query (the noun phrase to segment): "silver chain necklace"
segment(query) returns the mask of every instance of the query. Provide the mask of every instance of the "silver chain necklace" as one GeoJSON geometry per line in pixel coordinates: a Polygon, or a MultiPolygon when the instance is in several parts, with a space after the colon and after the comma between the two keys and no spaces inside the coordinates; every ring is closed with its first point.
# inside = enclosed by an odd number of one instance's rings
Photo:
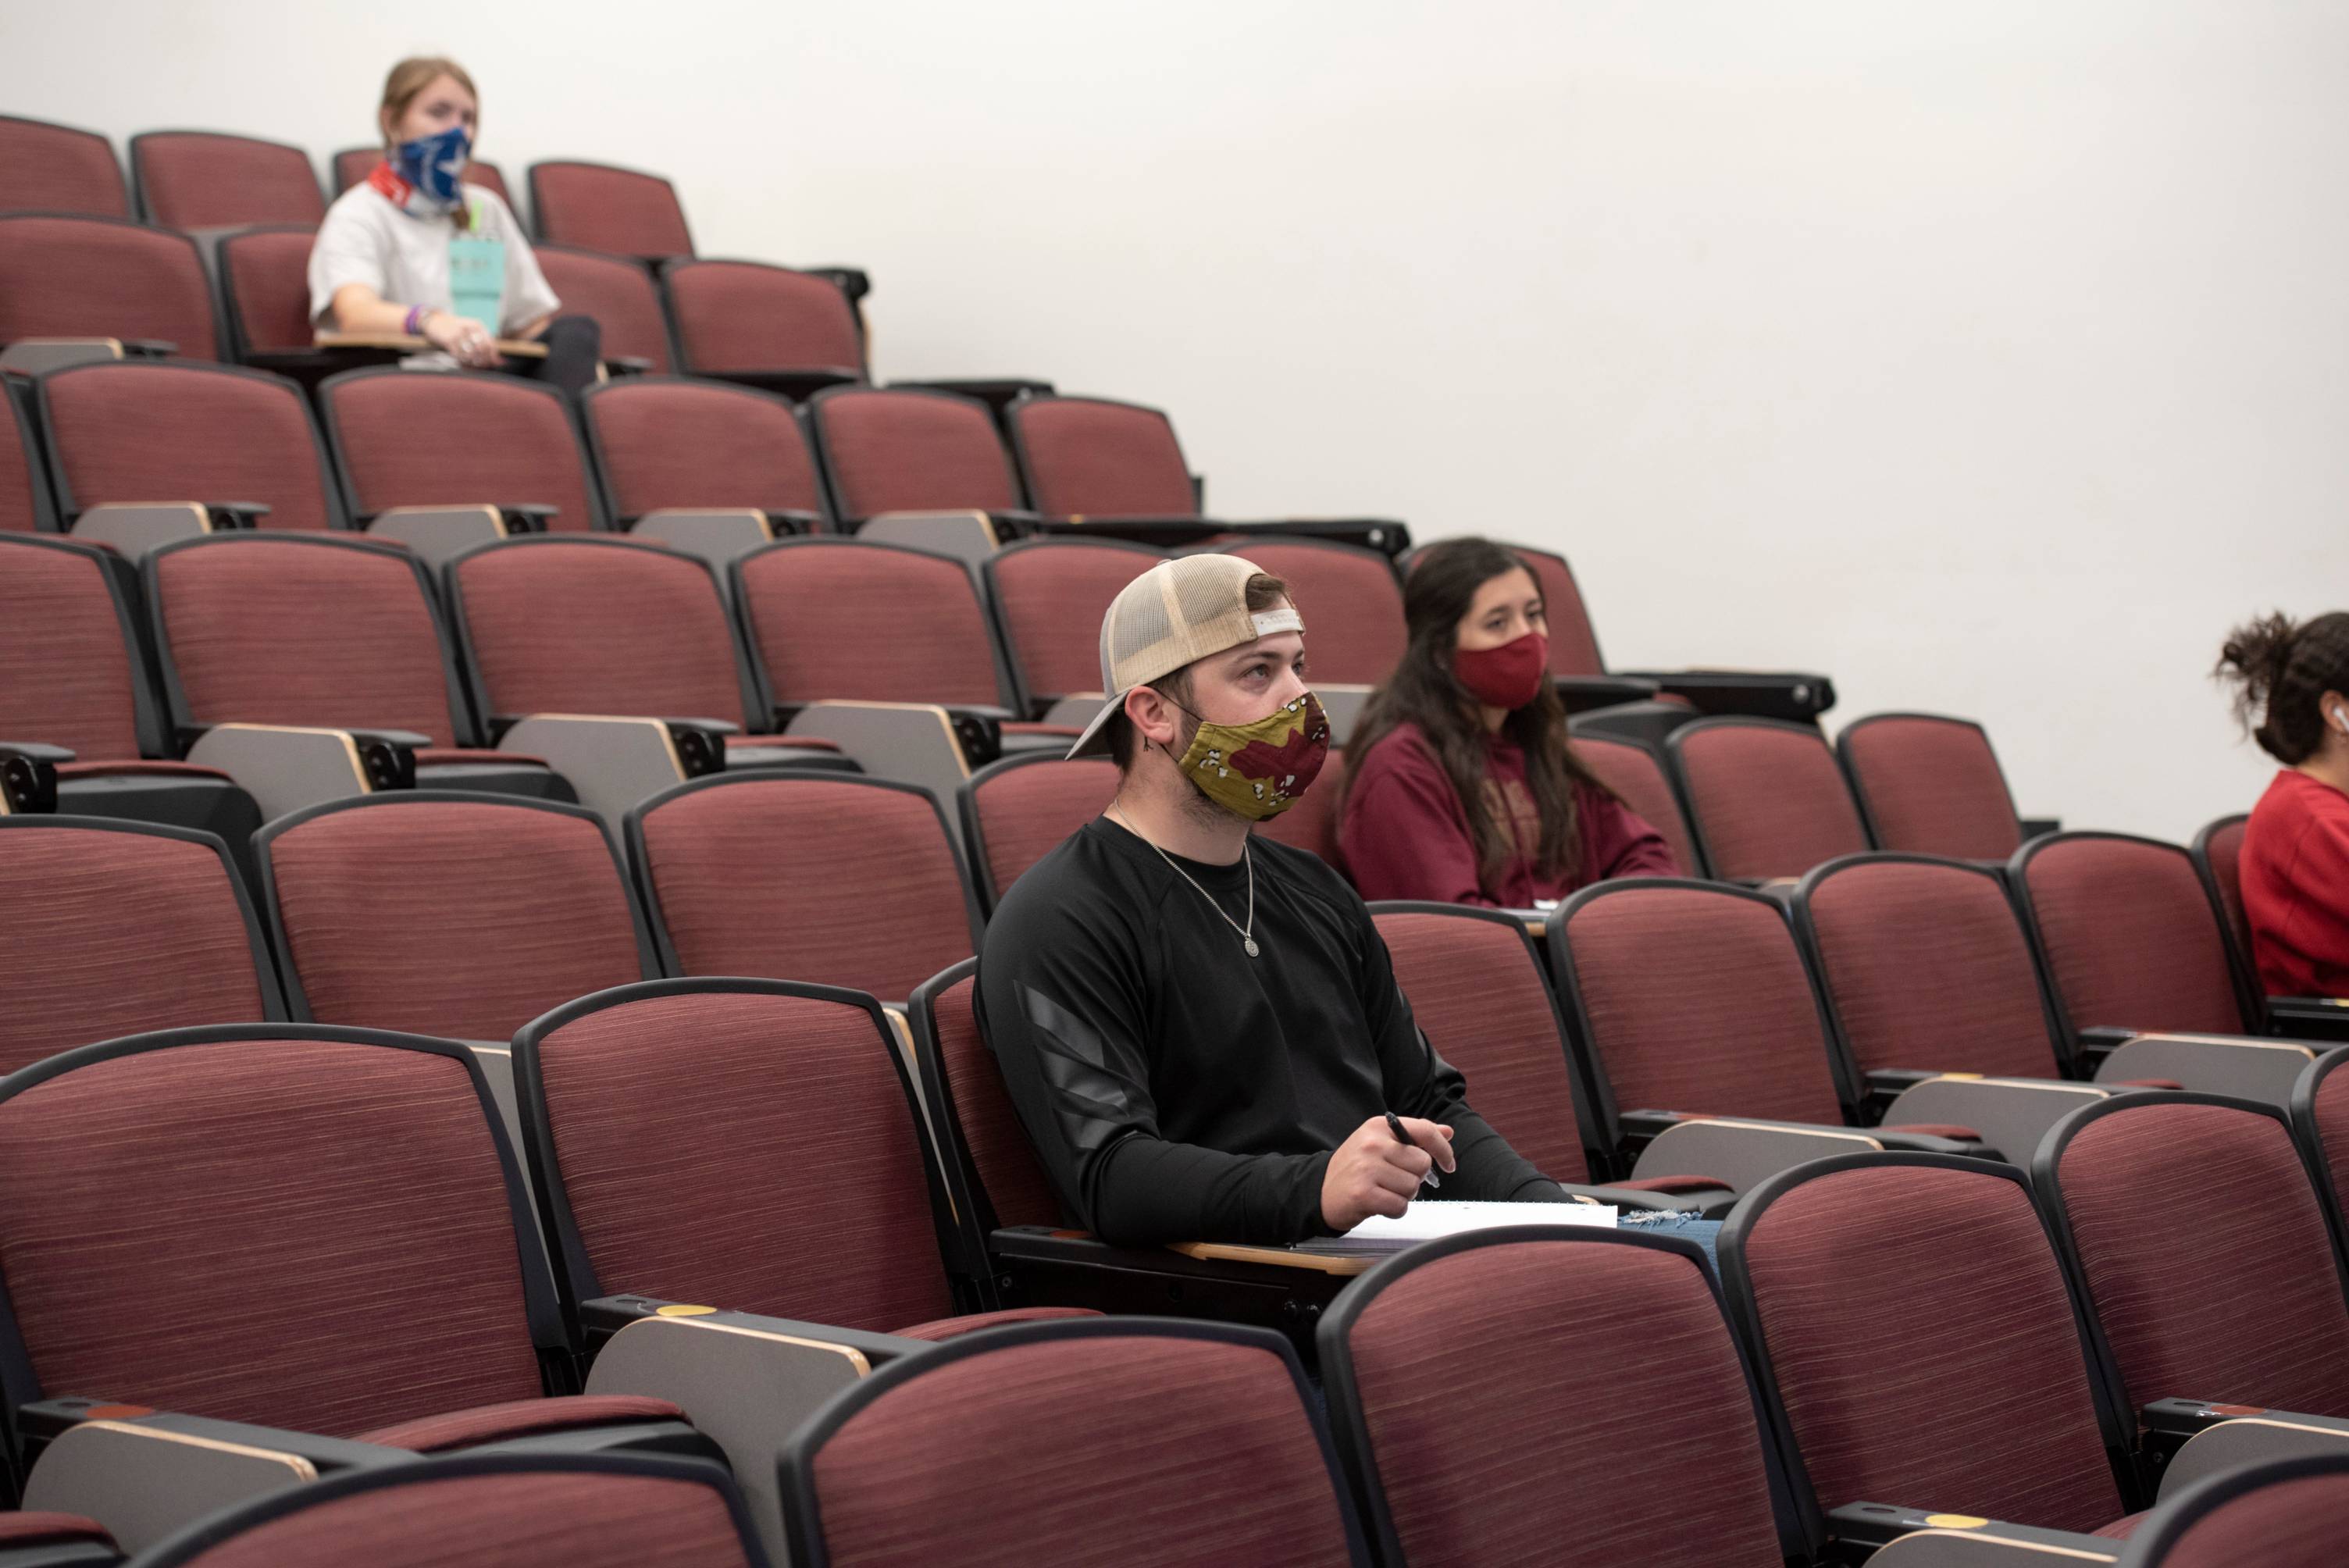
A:
{"type": "Polygon", "coordinates": [[[1107,810],[1123,828],[1154,850],[1178,876],[1194,887],[1225,922],[1241,937],[1245,951],[1251,959],[1259,955],[1259,948],[1252,937],[1254,909],[1253,860],[1244,841],[1243,857],[1247,866],[1247,919],[1246,924],[1233,921],[1212,894],[1182,869],[1167,852],[1133,825],[1113,803],[1107,810]]]}

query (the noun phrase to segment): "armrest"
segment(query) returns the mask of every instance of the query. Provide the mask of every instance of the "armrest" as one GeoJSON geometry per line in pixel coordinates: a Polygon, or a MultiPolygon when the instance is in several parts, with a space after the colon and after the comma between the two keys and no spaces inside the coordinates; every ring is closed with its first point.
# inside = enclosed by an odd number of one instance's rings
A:
{"type": "Polygon", "coordinates": [[[1374,688],[1366,685],[1345,683],[1315,683],[1314,691],[1320,701],[1330,727],[1330,745],[1342,748],[1347,743],[1374,688]]]}
{"type": "Polygon", "coordinates": [[[616,830],[627,810],[656,791],[683,780],[722,770],[726,764],[726,736],[739,731],[736,726],[722,720],[549,714],[492,717],[499,750],[541,758],[570,782],[581,803],[602,815],[616,830]]]}
{"type": "Polygon", "coordinates": [[[125,357],[150,358],[167,357],[176,353],[179,346],[175,341],[152,339],[127,339],[120,342],[125,357]]]}
{"type": "MultiPolygon", "coordinates": [[[[859,302],[872,292],[869,275],[863,268],[837,265],[820,265],[798,269],[804,272],[824,277],[842,289],[852,303],[859,302]]],[[[1049,384],[1036,384],[1044,386],[1049,390],[1049,384]]]]}
{"type": "Polygon", "coordinates": [[[2161,1467],[2157,1501],[2164,1501],[2193,1483],[2222,1470],[2310,1454],[2339,1454],[2349,1450],[2349,1420],[2288,1411],[2165,1398],[2143,1408],[2148,1461],[2161,1467]],[[2183,1446],[2169,1447],[2184,1433],[2183,1446]]]}
{"type": "Polygon", "coordinates": [[[827,1400],[881,1364],[928,1348],[928,1342],[636,1296],[616,1296],[583,1302],[579,1314],[593,1359],[585,1387],[588,1395],[641,1394],[667,1400],[685,1411],[695,1429],[722,1449],[774,1562],[786,1562],[776,1457],[792,1432],[827,1400]]]}
{"type": "Polygon", "coordinates": [[[2145,1033],[2130,1037],[2106,1056],[2095,1073],[2095,1083],[2116,1085],[2145,1080],[2173,1081],[2187,1089],[2238,1096],[2286,1107],[2300,1074],[2318,1053],[2314,1047],[2296,1042],[2233,1036],[2145,1033]]]}
{"type": "Polygon", "coordinates": [[[134,562],[162,544],[214,531],[213,519],[206,505],[191,501],[143,503],[105,503],[84,510],[74,519],[71,532],[76,539],[107,545],[134,562]]]}
{"type": "Polygon", "coordinates": [[[856,1365],[859,1377],[874,1367],[926,1349],[929,1342],[874,1332],[756,1314],[742,1313],[634,1294],[595,1298],[580,1304],[579,1319],[590,1359],[598,1368],[626,1330],[641,1326],[738,1330],[769,1336],[771,1340],[802,1343],[821,1349],[829,1358],[856,1365]]]}
{"type": "Polygon", "coordinates": [[[552,520],[559,514],[559,508],[552,504],[492,502],[510,534],[542,533],[548,531],[552,520]]]}
{"type": "Polygon", "coordinates": [[[1408,526],[1401,521],[1382,518],[1317,518],[1299,517],[1222,522],[1221,527],[1244,533],[1327,540],[1374,550],[1393,558],[1409,549],[1412,542],[1408,526]]]}
{"type": "Polygon", "coordinates": [[[974,509],[888,511],[866,518],[855,530],[858,539],[900,545],[953,556],[975,566],[991,556],[1001,545],[1029,531],[1033,519],[1029,514],[992,513],[974,509]]]}
{"type": "Polygon", "coordinates": [[[1871,1124],[1886,1119],[1884,1113],[1903,1093],[1921,1083],[1946,1075],[1933,1070],[1889,1068],[1868,1070],[1865,1075],[1868,1095],[1867,1109],[1871,1124]]]}
{"type": "Polygon", "coordinates": [[[782,534],[810,531],[805,527],[794,527],[792,520],[809,517],[804,513],[769,513],[751,508],[726,509],[660,508],[622,522],[632,537],[656,541],[679,552],[696,556],[709,563],[722,592],[731,598],[732,586],[727,569],[735,559],[782,534]]]}
{"type": "Polygon", "coordinates": [[[1632,678],[1652,680],[1665,693],[1685,698],[1706,715],[1745,715],[1808,723],[1833,707],[1837,696],[1830,678],[1810,673],[1692,669],[1680,671],[1630,671],[1618,673],[1632,678]]]}
{"type": "Polygon", "coordinates": [[[38,1443],[24,1493],[26,1508],[84,1515],[105,1525],[126,1552],[138,1553],[197,1519],[248,1499],[308,1482],[336,1471],[414,1461],[408,1450],[269,1428],[84,1399],[38,1401],[19,1408],[19,1420],[28,1444],[38,1443]]]}
{"type": "Polygon", "coordinates": [[[2314,996],[2267,997],[2266,1003],[2271,1032],[2287,1037],[2331,1042],[2349,1041],[2349,998],[2314,996]]]}
{"type": "Polygon", "coordinates": [[[1837,1508],[1826,1516],[1831,1543],[1827,1560],[1846,1563],[1868,1563],[1882,1568],[2044,1568],[2057,1563],[2117,1563],[2121,1543],[2094,1536],[2044,1529],[1976,1516],[1861,1502],[1837,1508]]]}
{"type": "Polygon", "coordinates": [[[429,565],[436,567],[464,549],[509,536],[513,531],[501,508],[487,503],[450,506],[417,506],[394,508],[359,520],[370,538],[403,543],[429,565]]]}
{"type": "Polygon", "coordinates": [[[271,513],[272,508],[267,503],[234,500],[215,500],[205,503],[212,531],[256,530],[260,521],[271,513]]]}
{"type": "Polygon", "coordinates": [[[605,356],[601,361],[608,371],[626,376],[638,376],[651,374],[655,363],[648,358],[632,356],[605,356]]]}
{"type": "Polygon", "coordinates": [[[1949,1124],[1972,1129],[1981,1135],[1981,1145],[1970,1151],[1982,1156],[2000,1155],[2016,1165],[2026,1165],[2048,1130],[2067,1113],[2119,1091],[2113,1088],[2057,1079],[1992,1078],[1968,1074],[1922,1076],[1894,1100],[1880,1119],[1892,1124],[1949,1124]]]}
{"type": "MultiPolygon", "coordinates": [[[[1891,1145],[1880,1132],[1794,1124],[1705,1118],[1679,1119],[1658,1132],[1640,1152],[1630,1174],[1635,1179],[1674,1173],[1702,1174],[1740,1195],[1765,1178],[1795,1164],[1837,1154],[1871,1151],[1891,1145]]],[[[1940,1146],[1940,1151],[1964,1152],[1970,1146],[1950,1144],[1946,1140],[1902,1140],[1901,1147],[1940,1146]]]]}
{"type": "Polygon", "coordinates": [[[1023,1225],[996,1230],[988,1236],[988,1252],[1012,1305],[1088,1306],[1105,1313],[1152,1314],[1257,1325],[1284,1333],[1313,1366],[1313,1333],[1327,1305],[1373,1259],[1293,1253],[1285,1249],[1194,1243],[1176,1247],[1119,1247],[1077,1231],[1023,1225]]]}
{"type": "Polygon", "coordinates": [[[1685,1113],[1649,1109],[1621,1111],[1618,1117],[1619,1144],[1626,1152],[1636,1153],[1670,1128],[1687,1119],[1685,1113]]]}
{"type": "Polygon", "coordinates": [[[974,710],[963,710],[963,720],[942,706],[825,699],[801,707],[785,727],[784,734],[814,736],[833,741],[867,774],[914,783],[931,790],[940,800],[951,800],[953,792],[969,775],[973,762],[967,747],[975,740],[1000,750],[999,724],[990,725],[974,710]]]}
{"type": "Polygon", "coordinates": [[[1552,676],[1552,684],[1569,716],[1622,704],[1652,699],[1660,688],[1655,681],[1612,676],[1552,676]]]}
{"type": "Polygon", "coordinates": [[[0,345],[0,371],[30,377],[49,370],[80,364],[118,360],[131,356],[131,352],[160,347],[167,354],[172,346],[150,342],[128,343],[110,337],[21,337],[0,345]]]}
{"type": "Polygon", "coordinates": [[[1684,1192],[1639,1190],[1620,1186],[1558,1183],[1561,1191],[1569,1201],[1581,1199],[1630,1211],[1701,1214],[1726,1191],[1726,1188],[1692,1188],[1684,1192]]]}
{"type": "Polygon", "coordinates": [[[0,806],[12,813],[33,814],[55,813],[57,803],[57,767],[74,759],[76,753],[67,748],[36,742],[0,740],[0,806]]]}
{"type": "Polygon", "coordinates": [[[1095,692],[1061,695],[1045,706],[1039,718],[1043,723],[1081,728],[1090,722],[1106,700],[1104,694],[1095,692]]]}
{"type": "Polygon", "coordinates": [[[409,732],[350,730],[233,723],[204,727],[187,749],[187,761],[226,771],[253,796],[265,820],[316,803],[382,789],[413,788],[415,776],[414,748],[427,744],[426,738],[409,732]]]}

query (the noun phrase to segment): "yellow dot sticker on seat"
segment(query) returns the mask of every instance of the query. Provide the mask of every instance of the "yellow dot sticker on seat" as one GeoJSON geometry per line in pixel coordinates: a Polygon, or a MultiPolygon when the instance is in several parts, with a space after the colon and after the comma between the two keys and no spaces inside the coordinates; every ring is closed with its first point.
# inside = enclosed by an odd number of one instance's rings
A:
{"type": "Polygon", "coordinates": [[[1929,1526],[1937,1528],[1968,1530],[1980,1528],[1989,1523],[1988,1520],[1982,1517],[1951,1513],[1934,1513],[1927,1516],[1925,1522],[1929,1526]]]}
{"type": "Polygon", "coordinates": [[[657,1308],[656,1315],[664,1317],[679,1317],[714,1315],[719,1309],[712,1306],[683,1304],[667,1304],[657,1308]]]}

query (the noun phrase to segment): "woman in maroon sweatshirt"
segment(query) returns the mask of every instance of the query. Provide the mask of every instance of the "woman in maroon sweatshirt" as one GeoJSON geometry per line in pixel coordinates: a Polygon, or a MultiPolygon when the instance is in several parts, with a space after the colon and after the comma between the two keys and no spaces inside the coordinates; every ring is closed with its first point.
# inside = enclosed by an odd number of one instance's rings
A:
{"type": "Polygon", "coordinates": [[[2252,733],[2261,748],[2283,764],[2250,816],[2240,856],[2241,894],[2261,985],[2269,995],[2349,996],[2349,613],[2334,612],[2296,626],[2280,613],[2236,629],[2226,644],[2216,673],[2237,685],[2236,707],[2248,728],[2255,712],[2261,718],[2252,733]]]}
{"type": "Polygon", "coordinates": [[[1397,670],[1367,703],[1350,741],[1340,836],[1347,869],[1365,900],[1408,899],[1525,909],[1609,877],[1681,873],[1662,835],[1630,810],[1577,759],[1568,741],[1564,710],[1548,678],[1547,633],[1540,592],[1530,573],[1507,549],[1483,539],[1462,539],[1435,545],[1418,555],[1405,588],[1408,650],[1397,670]]]}

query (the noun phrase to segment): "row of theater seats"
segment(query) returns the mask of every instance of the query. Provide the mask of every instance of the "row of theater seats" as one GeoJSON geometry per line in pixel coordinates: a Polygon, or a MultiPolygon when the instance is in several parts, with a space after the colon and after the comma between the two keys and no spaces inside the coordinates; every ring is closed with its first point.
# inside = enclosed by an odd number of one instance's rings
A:
{"type": "MultiPolygon", "coordinates": [[[[305,152],[280,143],[209,132],[163,131],[131,138],[129,184],[106,138],[67,127],[0,116],[0,211],[19,217],[0,231],[0,342],[93,335],[132,344],[171,343],[189,357],[228,358],[312,375],[336,362],[316,352],[305,278],[307,257],[327,202],[305,152]]],[[[864,377],[864,332],[854,303],[869,286],[852,267],[797,271],[749,261],[699,260],[672,184],[657,176],[588,162],[557,160],[529,169],[537,257],[565,311],[598,320],[607,359],[632,368],[736,375],[797,391],[864,377]]],[[[364,178],[379,153],[351,148],[331,160],[337,191],[364,178]]],[[[513,201],[498,167],[476,160],[465,177],[513,201]]],[[[1021,383],[979,383],[1006,396],[1021,383]]]]}
{"type": "MultiPolygon", "coordinates": [[[[1720,1239],[1721,1295],[1694,1245],[1653,1235],[1509,1233],[1426,1248],[1350,1290],[1344,1270],[1272,1288],[1246,1249],[1125,1250],[1063,1231],[976,1034],[966,965],[916,989],[908,1035],[868,995],[834,986],[730,977],[626,983],[556,1006],[495,1046],[319,1023],[225,1022],[124,1037],[20,1066],[0,1083],[1,1382],[22,1444],[27,1506],[97,1512],[119,1537],[164,1532],[186,1468],[233,1445],[249,1467],[295,1455],[315,1472],[368,1472],[416,1453],[644,1451],[724,1457],[771,1541],[808,1493],[769,1490],[774,1454],[812,1452],[924,1379],[1030,1344],[1031,1381],[1066,1406],[1018,1447],[1020,1473],[1058,1473],[1034,1444],[1067,1440],[1096,1462],[1192,1427],[1192,1396],[1246,1427],[1305,1408],[1208,1376],[1195,1360],[1144,1398],[1098,1401],[1046,1372],[1058,1355],[1149,1369],[1148,1336],[1251,1347],[1273,1391],[1302,1386],[1278,1339],[1117,1320],[987,1334],[1016,1322],[1159,1308],[1212,1318],[1267,1316],[1318,1363],[1382,1562],[1762,1563],[1913,1531],[1932,1510],[2109,1539],[2127,1534],[2154,1494],[2251,1456],[2349,1442],[2349,1320],[2337,1237],[2349,1152],[2349,1052],[2304,1066],[2289,1106],[2160,1089],[2085,1098],[2008,1164],[1850,1144],[1755,1181],[1720,1239]]],[[[1379,912],[1430,1029],[1466,1011],[1503,1036],[1509,985],[1548,1006],[1521,928],[1456,909],[1379,912]]],[[[173,865],[120,830],[15,820],[0,830],[0,853],[41,846],[53,902],[72,902],[110,876],[170,906],[202,881],[232,892],[217,846],[164,835],[173,865]]],[[[525,835],[520,864],[481,870],[440,918],[543,954],[560,910],[497,901],[501,885],[556,886],[525,835]]],[[[1593,987],[1626,928],[1581,922],[1690,898],[1781,917],[1752,894],[1662,884],[1612,892],[1568,915],[1551,945],[1593,987]]],[[[943,1425],[974,1489],[1001,1486],[1008,1434],[1038,1412],[983,1372],[943,1425]]],[[[457,860],[461,816],[533,807],[419,799],[315,820],[356,821],[360,842],[309,846],[364,880],[382,830],[426,822],[457,860]]],[[[398,907],[377,924],[316,906],[282,954],[296,970],[415,944],[398,907]]],[[[1242,1466],[1311,1548],[1280,1561],[1349,1560],[1257,1462],[1242,1466]]],[[[1533,1150],[1506,1069],[1469,1059],[1487,1114],[1533,1150]]],[[[1097,1561],[1101,1537],[1019,1532],[1037,1562],[1097,1561]]],[[[69,954],[52,984],[93,985],[103,965],[69,954]]],[[[1255,1530],[1245,1510],[1214,1508],[1200,1530],[1255,1530]]],[[[1744,957],[1716,925],[1708,962],[1744,957]]]]}
{"type": "MultiPolygon", "coordinates": [[[[188,130],[156,131],[129,139],[129,180],[110,141],[103,135],[53,122],[0,115],[0,210],[40,210],[141,221],[186,232],[269,223],[314,223],[324,218],[328,200],[305,150],[236,134],[188,130]]],[[[547,160],[530,166],[528,179],[534,236],[547,242],[653,260],[695,254],[682,207],[670,182],[661,177],[581,160],[547,160]]],[[[364,180],[383,155],[379,148],[359,147],[338,150],[327,160],[336,195],[364,180]]],[[[524,211],[497,164],[474,159],[466,167],[464,181],[490,189],[521,213],[524,211]]]]}
{"type": "MultiPolygon", "coordinates": [[[[2028,845],[2006,871],[1928,857],[1870,854],[1817,867],[1785,900],[1718,883],[1651,880],[1600,883],[1547,916],[1395,903],[1372,906],[1423,1029],[1475,1084],[1480,1109],[1556,1179],[1716,1208],[1770,1171],[1819,1153],[1878,1145],[2023,1155],[2064,1110],[2151,1082],[2284,1102],[2314,1051],[2298,1039],[2340,1034],[2337,1008],[2268,1016],[2239,989],[2223,927],[2184,850],[2110,834],[2063,834],[2028,845]]],[[[657,976],[752,976],[843,986],[913,1006],[921,1028],[940,996],[967,1015],[970,959],[997,890],[1103,804],[1115,784],[1110,764],[1043,758],[988,769],[960,796],[974,856],[967,863],[930,797],[889,781],[789,769],[724,774],[669,787],[627,812],[616,836],[590,811],[549,800],[429,789],[352,795],[277,818],[251,841],[259,897],[250,897],[219,839],[188,830],[41,813],[0,818],[0,890],[44,913],[0,999],[0,1070],[99,1038],[161,1027],[282,1018],[496,1041],[569,998],[657,976]]],[[[1030,1171],[1015,1224],[1057,1219],[1030,1171]]],[[[989,1096],[990,1147],[1018,1142],[1008,1108],[989,1096]]]]}
{"type": "MultiPolygon", "coordinates": [[[[1732,1255],[1731,1317],[1700,1253],[1687,1243],[1622,1233],[1523,1228],[1424,1246],[1361,1282],[1319,1330],[1326,1402],[1278,1336],[1163,1319],[1098,1320],[1008,1327],[919,1351],[858,1379],[815,1409],[766,1466],[739,1483],[721,1462],[636,1452],[374,1456],[168,1532],[132,1568],[766,1568],[771,1563],[1061,1565],[1108,1562],[1423,1567],[1671,1563],[1676,1568],[1778,1568],[1817,1553],[1897,1568],[2125,1563],[2141,1568],[2330,1568],[2349,1517],[2349,1424],[2292,1417],[2299,1441],[2260,1440],[2287,1425],[2268,1409],[2147,1451],[2168,1467],[2153,1510],[2112,1514],[2151,1492],[2138,1467],[2096,1448],[2120,1429],[2064,1342],[2063,1279],[2007,1183],[1950,1169],[1847,1164],[1756,1207],[1732,1255]],[[2035,1297],[1995,1300],[2018,1357],[2002,1365],[1916,1333],[1905,1390],[1829,1387],[1810,1369],[1778,1376],[1761,1399],[1754,1369],[1844,1326],[1806,1290],[1825,1265],[1797,1253],[1888,1181],[1899,1181],[1946,1227],[1998,1249],[2003,1280],[2035,1297]],[[1952,1454],[1895,1397],[1934,1392],[1924,1376],[1988,1372],[1968,1392],[2043,1412],[1999,1460],[1979,1439],[1952,1454]],[[1994,1515],[1836,1500],[1854,1486],[1922,1485],[1994,1515]],[[1472,1346],[1459,1330],[1464,1303],[1492,1332],[1472,1346]],[[1857,1466],[1853,1439],[1887,1442],[1857,1466]],[[2028,1522],[2070,1516],[2092,1532],[2028,1522]]],[[[0,1563],[9,1568],[105,1568],[123,1561],[97,1521],[50,1511],[0,1516],[0,1563]]],[[[2109,1215],[2067,1232],[2076,1256],[2127,1250],[2128,1224],[2109,1215]]],[[[2083,1153],[2073,1183],[2093,1201],[2108,1183],[2110,1160],[2083,1153]]],[[[2219,1133],[2247,1149],[2264,1141],[2248,1123],[2219,1133]]],[[[2075,1145],[2142,1135],[2087,1126],[2075,1145]]],[[[2180,1375],[2260,1377],[2241,1365],[2180,1375]]]]}

